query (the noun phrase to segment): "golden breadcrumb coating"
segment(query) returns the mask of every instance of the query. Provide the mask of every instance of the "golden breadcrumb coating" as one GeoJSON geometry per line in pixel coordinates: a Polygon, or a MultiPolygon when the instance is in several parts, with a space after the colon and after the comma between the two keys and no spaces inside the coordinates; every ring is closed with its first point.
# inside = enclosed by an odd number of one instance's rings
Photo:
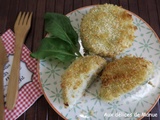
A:
{"type": "Polygon", "coordinates": [[[98,5],[90,10],[82,19],[80,30],[80,34],[83,46],[84,46],[85,50],[92,54],[96,54],[101,56],[114,57],[122,52],[127,48],[129,48],[132,44],[134,40],[135,36],[134,35],[136,28],[133,23],[133,20],[131,14],[129,14],[126,10],[121,7],[115,5],[109,4],[105,4],[103,5],[98,5]]]}
{"type": "Polygon", "coordinates": [[[116,60],[107,64],[102,73],[101,78],[102,81],[100,90],[99,94],[101,99],[103,100],[110,101],[118,97],[123,94],[128,92],[135,88],[137,86],[141,84],[151,76],[153,72],[153,64],[149,61],[148,61],[143,58],[132,56],[134,57],[129,56],[125,56],[125,57],[116,60]]]}
{"type": "Polygon", "coordinates": [[[94,55],[92,56],[86,56],[78,58],[70,65],[62,76],[61,79],[62,94],[64,101],[64,105],[67,106],[71,106],[76,103],[76,102],[84,93],[87,88],[97,76],[99,72],[103,69],[105,64],[106,64],[106,60],[103,58],[99,56],[94,55]]]}

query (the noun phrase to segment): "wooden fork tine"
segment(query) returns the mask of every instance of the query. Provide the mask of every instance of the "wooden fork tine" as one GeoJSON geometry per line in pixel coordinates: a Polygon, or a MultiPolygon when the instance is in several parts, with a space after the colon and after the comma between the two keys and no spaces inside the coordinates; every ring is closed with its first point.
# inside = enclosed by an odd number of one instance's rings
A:
{"type": "Polygon", "coordinates": [[[25,16],[24,20],[24,24],[28,24],[27,23],[29,16],[29,12],[27,12],[27,14],[25,16]]]}
{"type": "Polygon", "coordinates": [[[18,16],[15,23],[14,27],[18,25],[19,24],[22,12],[19,12],[18,16]]]}
{"type": "Polygon", "coordinates": [[[30,25],[31,25],[32,13],[33,15],[32,11],[29,16],[27,24],[30,25]]]}
{"type": "Polygon", "coordinates": [[[25,15],[27,13],[23,12],[21,17],[20,20],[19,24],[22,25],[24,23],[25,15]]]}

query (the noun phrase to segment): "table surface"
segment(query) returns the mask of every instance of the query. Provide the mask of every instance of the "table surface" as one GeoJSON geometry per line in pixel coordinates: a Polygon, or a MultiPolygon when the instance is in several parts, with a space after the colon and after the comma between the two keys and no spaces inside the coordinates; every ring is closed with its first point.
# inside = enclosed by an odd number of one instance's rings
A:
{"type": "MultiPolygon", "coordinates": [[[[12,31],[13,29],[14,23],[19,12],[20,11],[32,11],[33,13],[33,17],[31,29],[26,39],[24,44],[33,52],[36,51],[39,45],[40,40],[45,36],[44,27],[44,21],[43,17],[46,12],[55,12],[59,13],[66,14],[78,8],[85,6],[99,4],[110,3],[122,6],[124,8],[129,10],[138,15],[142,18],[152,27],[159,37],[160,37],[160,0],[0,0],[0,34],[4,33],[9,27],[12,31]]],[[[23,114],[17,119],[20,120],[65,120],[57,114],[50,106],[45,99],[43,95],[23,114]]],[[[160,120],[160,106],[159,108],[160,100],[155,106],[151,112],[152,113],[157,113],[158,117],[154,118],[150,118],[148,117],[142,119],[144,120],[160,120]]]]}

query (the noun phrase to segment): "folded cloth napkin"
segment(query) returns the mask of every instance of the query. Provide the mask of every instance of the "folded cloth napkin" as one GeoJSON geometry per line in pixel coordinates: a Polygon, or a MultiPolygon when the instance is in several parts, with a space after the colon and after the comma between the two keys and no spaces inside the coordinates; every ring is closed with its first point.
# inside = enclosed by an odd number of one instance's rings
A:
{"type": "MultiPolygon", "coordinates": [[[[7,110],[9,109],[5,108],[5,119],[8,120],[15,120],[29,108],[42,94],[42,91],[39,82],[38,71],[37,67],[38,65],[38,61],[30,56],[30,51],[24,44],[23,46],[21,60],[20,67],[20,71],[19,90],[18,97],[16,103],[16,104],[13,110],[7,110]]],[[[14,47],[15,37],[13,32],[9,28],[1,37],[3,42],[6,50],[8,54],[8,61],[4,68],[4,99],[6,100],[7,89],[9,77],[10,72],[14,54],[14,47]]]]}

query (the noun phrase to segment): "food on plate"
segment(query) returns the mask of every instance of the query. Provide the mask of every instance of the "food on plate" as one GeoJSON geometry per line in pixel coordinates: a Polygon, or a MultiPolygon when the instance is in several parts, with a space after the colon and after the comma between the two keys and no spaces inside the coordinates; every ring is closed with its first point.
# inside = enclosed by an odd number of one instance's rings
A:
{"type": "Polygon", "coordinates": [[[109,4],[106,4],[102,5],[98,5],[94,7],[82,18],[80,32],[82,43],[87,53],[88,51],[90,55],[91,54],[96,54],[101,56],[114,57],[122,52],[127,48],[129,48],[132,44],[134,40],[135,36],[134,35],[136,28],[136,27],[133,23],[132,15],[127,11],[121,7],[115,5],[109,4]]]}
{"type": "Polygon", "coordinates": [[[70,106],[70,107],[74,105],[78,99],[80,99],[83,95],[85,91],[97,76],[99,72],[103,69],[106,63],[106,60],[103,58],[99,56],[94,55],[90,55],[88,56],[80,57],[75,60],[67,69],[61,77],[62,79],[61,83],[62,91],[62,95],[64,100],[64,104],[66,107],[70,106]]]}
{"type": "Polygon", "coordinates": [[[121,58],[107,64],[104,69],[101,76],[101,86],[100,90],[99,95],[101,99],[107,101],[111,101],[116,98],[123,94],[128,92],[135,88],[137,86],[143,83],[152,76],[154,68],[152,62],[148,61],[143,58],[132,56],[126,56],[122,58],[121,58]]]}

